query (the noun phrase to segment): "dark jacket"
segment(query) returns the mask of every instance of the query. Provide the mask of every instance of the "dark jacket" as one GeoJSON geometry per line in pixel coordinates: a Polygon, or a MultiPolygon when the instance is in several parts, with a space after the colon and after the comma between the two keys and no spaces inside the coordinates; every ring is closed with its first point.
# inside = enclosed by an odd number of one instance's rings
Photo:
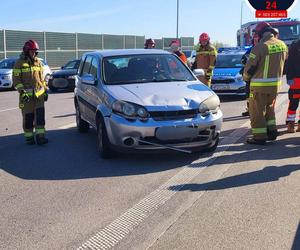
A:
{"type": "Polygon", "coordinates": [[[289,49],[289,53],[286,66],[286,71],[287,79],[290,80],[294,79],[295,78],[300,78],[300,39],[292,43],[292,44],[289,49]]]}

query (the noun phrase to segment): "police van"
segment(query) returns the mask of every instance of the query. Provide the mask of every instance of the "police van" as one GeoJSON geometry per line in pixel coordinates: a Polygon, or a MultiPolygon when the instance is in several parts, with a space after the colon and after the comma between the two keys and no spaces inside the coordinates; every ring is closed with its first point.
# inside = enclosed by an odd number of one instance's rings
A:
{"type": "Polygon", "coordinates": [[[246,52],[249,47],[231,47],[229,48],[219,48],[217,57],[216,64],[213,74],[211,85],[212,90],[219,95],[227,95],[246,96],[245,89],[246,84],[243,80],[242,73],[243,65],[241,62],[242,57],[246,52]]]}

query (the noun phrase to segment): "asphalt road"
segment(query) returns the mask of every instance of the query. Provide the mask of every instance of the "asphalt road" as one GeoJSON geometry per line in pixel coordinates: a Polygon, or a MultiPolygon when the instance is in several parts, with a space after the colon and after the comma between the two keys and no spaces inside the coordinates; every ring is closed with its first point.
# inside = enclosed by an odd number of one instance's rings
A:
{"type": "MultiPolygon", "coordinates": [[[[113,160],[102,160],[97,153],[95,130],[85,134],[78,133],[74,125],[75,119],[73,100],[73,93],[62,93],[50,94],[49,100],[46,104],[46,125],[49,144],[44,146],[25,146],[21,126],[21,115],[18,107],[18,94],[13,91],[0,91],[0,249],[195,249],[300,249],[300,231],[299,227],[300,211],[300,138],[300,133],[294,135],[282,134],[277,142],[262,147],[243,144],[248,131],[248,119],[240,116],[245,107],[245,101],[238,98],[222,98],[221,108],[224,114],[223,130],[219,147],[214,154],[164,154],[130,155],[118,154],[113,160]]],[[[284,132],[284,122],[287,105],[287,95],[284,89],[278,99],[278,122],[280,129],[284,132]]]]}

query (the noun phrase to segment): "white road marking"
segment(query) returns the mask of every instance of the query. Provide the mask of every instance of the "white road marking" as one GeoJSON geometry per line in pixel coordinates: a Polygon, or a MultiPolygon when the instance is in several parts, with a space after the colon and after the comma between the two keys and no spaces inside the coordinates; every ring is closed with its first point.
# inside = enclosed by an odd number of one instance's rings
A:
{"type": "Polygon", "coordinates": [[[76,123],[74,122],[60,127],[57,128],[59,129],[67,129],[71,128],[76,127],[76,123]]]}
{"type": "MultiPolygon", "coordinates": [[[[188,184],[204,170],[219,158],[225,155],[231,155],[231,152],[227,151],[230,147],[248,133],[250,124],[249,120],[242,125],[228,136],[225,137],[220,143],[220,147],[217,148],[213,155],[201,158],[184,167],[183,169],[162,185],[120,216],[107,226],[83,243],[77,250],[92,249],[92,250],[109,249],[113,247],[117,244],[137,227],[141,223],[155,211],[165,203],[183,187],[188,184]],[[193,164],[193,168],[189,166],[193,164]],[[170,187],[173,187],[171,191],[170,187]]],[[[282,95],[277,102],[277,112],[282,110],[287,99],[285,95],[282,95]]],[[[221,178],[222,176],[232,164],[228,164],[228,166],[219,174],[217,179],[221,178]]]]}
{"type": "Polygon", "coordinates": [[[20,108],[18,107],[14,108],[7,109],[1,110],[0,109],[0,113],[3,112],[5,112],[15,110],[20,108]]]}

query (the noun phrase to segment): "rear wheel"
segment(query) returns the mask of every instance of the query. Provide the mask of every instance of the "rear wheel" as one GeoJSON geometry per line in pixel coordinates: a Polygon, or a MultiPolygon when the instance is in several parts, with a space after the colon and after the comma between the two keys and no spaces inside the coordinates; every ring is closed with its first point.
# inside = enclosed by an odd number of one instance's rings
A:
{"type": "Polygon", "coordinates": [[[84,133],[88,132],[89,128],[89,123],[85,121],[81,118],[81,116],[78,104],[75,105],[76,113],[76,122],[77,128],[80,133],[84,133]]]}
{"type": "Polygon", "coordinates": [[[113,152],[110,147],[110,143],[108,137],[107,132],[103,118],[101,117],[102,118],[98,118],[97,127],[97,138],[98,148],[100,155],[103,159],[107,159],[112,158],[112,154],[113,152]]]}

